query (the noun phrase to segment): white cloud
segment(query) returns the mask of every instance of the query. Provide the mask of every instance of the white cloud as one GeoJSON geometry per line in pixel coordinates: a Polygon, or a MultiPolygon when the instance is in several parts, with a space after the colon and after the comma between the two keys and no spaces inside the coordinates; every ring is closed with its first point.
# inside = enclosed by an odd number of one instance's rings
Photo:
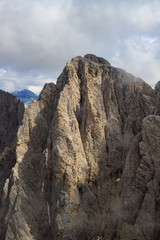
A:
{"type": "Polygon", "coordinates": [[[146,36],[132,36],[130,37],[124,41],[123,46],[121,49],[116,52],[112,59],[112,63],[115,65],[125,69],[130,72],[134,72],[135,75],[142,78],[146,81],[152,86],[154,86],[159,79],[160,81],[160,62],[157,58],[157,54],[160,53],[160,44],[159,39],[153,38],[146,36]]]}
{"type": "Polygon", "coordinates": [[[0,83],[1,89],[2,89],[6,91],[11,92],[18,88],[18,82],[16,73],[11,72],[4,69],[0,69],[0,83]]]}
{"type": "Polygon", "coordinates": [[[45,83],[54,82],[56,82],[56,79],[47,77],[47,75],[36,75],[32,73],[32,72],[25,75],[26,74],[17,74],[17,73],[10,70],[0,69],[0,83],[1,89],[2,89],[8,92],[12,92],[18,90],[22,90],[25,88],[30,90],[36,93],[37,94],[39,94],[43,87],[45,83]]]}
{"type": "MultiPolygon", "coordinates": [[[[13,86],[21,88],[26,88],[33,85],[34,87],[42,86],[47,79],[56,79],[63,69],[65,63],[73,57],[79,55],[83,55],[87,53],[92,53],[105,58],[113,64],[128,70],[134,74],[144,77],[148,81],[152,78],[151,83],[159,80],[159,69],[160,57],[158,47],[158,43],[160,35],[160,2],[157,0],[137,0],[133,1],[129,0],[115,0],[111,1],[107,0],[103,0],[99,1],[95,0],[82,1],[74,0],[43,0],[39,1],[11,0],[0,0],[0,27],[1,31],[0,44],[0,68],[15,74],[14,79],[9,79],[10,75],[5,78],[13,82],[13,86]],[[146,69],[148,63],[151,67],[146,69]]],[[[4,87],[1,76],[0,78],[0,88],[4,87]]]]}
{"type": "Polygon", "coordinates": [[[148,33],[152,33],[158,30],[160,23],[160,16],[159,12],[160,8],[160,2],[158,1],[144,1],[143,4],[141,4],[135,8],[130,8],[131,20],[131,22],[136,31],[148,33]]]}
{"type": "Polygon", "coordinates": [[[30,85],[29,87],[28,85],[28,90],[32,91],[33,92],[38,95],[39,95],[40,91],[42,90],[43,86],[38,86],[30,85]]]}

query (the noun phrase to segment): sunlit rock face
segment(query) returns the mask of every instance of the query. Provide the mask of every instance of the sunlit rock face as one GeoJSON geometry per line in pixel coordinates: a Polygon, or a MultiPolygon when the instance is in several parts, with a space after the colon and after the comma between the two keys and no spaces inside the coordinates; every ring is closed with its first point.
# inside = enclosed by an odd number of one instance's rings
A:
{"type": "Polygon", "coordinates": [[[45,85],[37,101],[31,102],[29,107],[25,110],[22,123],[18,129],[16,147],[16,161],[10,174],[5,180],[2,189],[3,194],[1,207],[5,206],[5,213],[1,219],[2,225],[0,232],[1,239],[54,240],[96,240],[100,239],[107,240],[142,239],[146,240],[159,239],[160,228],[159,223],[160,219],[159,206],[159,189],[160,169],[159,165],[160,153],[159,149],[160,143],[159,90],[158,84],[155,91],[141,79],[137,78],[121,69],[112,67],[108,61],[88,53],[85,57],[76,57],[67,63],[56,84],[51,83],[45,85]]]}

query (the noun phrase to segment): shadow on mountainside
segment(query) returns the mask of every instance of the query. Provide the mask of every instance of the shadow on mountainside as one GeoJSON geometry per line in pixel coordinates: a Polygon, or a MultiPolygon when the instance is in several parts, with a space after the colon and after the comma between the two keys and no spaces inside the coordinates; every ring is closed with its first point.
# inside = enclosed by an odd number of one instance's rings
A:
{"type": "Polygon", "coordinates": [[[21,124],[22,124],[22,120],[24,112],[24,107],[23,103],[16,99],[16,97],[15,97],[10,94],[0,90],[0,110],[1,114],[0,119],[0,239],[4,239],[6,229],[6,225],[5,224],[4,219],[7,214],[9,203],[9,196],[11,187],[13,183],[12,180],[12,166],[13,168],[16,162],[16,153],[17,135],[18,129],[21,124]]]}

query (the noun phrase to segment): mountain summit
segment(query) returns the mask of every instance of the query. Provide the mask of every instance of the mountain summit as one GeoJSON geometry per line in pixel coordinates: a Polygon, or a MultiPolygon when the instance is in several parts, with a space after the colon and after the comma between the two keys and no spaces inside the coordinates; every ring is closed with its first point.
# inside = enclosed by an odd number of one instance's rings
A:
{"type": "Polygon", "coordinates": [[[24,90],[18,91],[11,92],[13,93],[11,94],[17,97],[17,99],[19,99],[24,102],[24,104],[28,105],[31,100],[36,100],[38,97],[35,93],[29,90],[25,89],[24,90]]]}
{"type": "MultiPolygon", "coordinates": [[[[15,159],[10,164],[11,158],[2,150],[0,157],[0,200],[0,239],[7,240],[15,239],[46,240],[128,240],[160,240],[160,115],[160,84],[158,83],[154,90],[141,79],[137,78],[123,70],[112,66],[104,59],[89,54],[84,57],[76,57],[67,63],[56,84],[52,83],[45,85],[37,101],[31,103],[25,110],[21,124],[16,131],[17,133],[12,150],[15,159]],[[10,163],[8,169],[5,162],[10,163]]],[[[6,100],[3,104],[6,110],[4,114],[8,114],[12,109],[6,100]]],[[[0,104],[4,95],[0,95],[0,104]]]]}

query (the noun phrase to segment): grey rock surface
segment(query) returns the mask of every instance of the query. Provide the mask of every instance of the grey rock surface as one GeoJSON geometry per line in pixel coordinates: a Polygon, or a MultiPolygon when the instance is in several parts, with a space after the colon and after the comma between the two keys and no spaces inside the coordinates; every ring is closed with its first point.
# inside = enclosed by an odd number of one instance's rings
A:
{"type": "Polygon", "coordinates": [[[112,65],[105,59],[100,57],[95,56],[97,55],[91,54],[86,54],[84,57],[84,58],[89,60],[95,63],[108,65],[108,66],[112,65]]]}
{"type": "Polygon", "coordinates": [[[160,163],[159,159],[160,155],[160,117],[158,116],[153,115],[146,117],[143,121],[142,128],[142,132],[137,136],[129,153],[127,158],[122,177],[122,187],[121,198],[122,202],[121,217],[121,229],[120,233],[121,239],[138,239],[138,240],[142,239],[147,240],[154,239],[158,240],[160,237],[160,230],[159,226],[160,220],[159,209],[160,185],[159,187],[160,179],[160,163]]]}
{"type": "Polygon", "coordinates": [[[24,106],[22,102],[18,101],[17,101],[16,97],[15,97],[10,94],[0,90],[0,239],[4,239],[5,237],[5,229],[4,221],[8,207],[8,198],[9,192],[11,188],[12,182],[12,166],[13,168],[16,162],[16,154],[17,136],[17,132],[19,127],[22,122],[22,120],[24,112],[24,106]]]}
{"type": "Polygon", "coordinates": [[[100,240],[127,240],[132,239],[158,240],[160,230],[159,223],[160,219],[159,206],[159,188],[160,168],[159,164],[160,154],[159,146],[160,134],[159,97],[159,88],[153,89],[141,79],[137,78],[121,69],[112,67],[109,62],[92,54],[88,54],[84,57],[76,57],[67,63],[56,84],[46,84],[37,101],[31,103],[25,111],[22,124],[19,128],[17,133],[16,162],[12,169],[12,178],[7,178],[3,186],[3,193],[7,198],[7,206],[3,219],[3,226],[1,230],[1,238],[5,240],[20,239],[35,240],[100,240]]]}
{"type": "Polygon", "coordinates": [[[20,124],[22,120],[24,111],[24,107],[23,103],[19,101],[12,95],[8,93],[1,90],[0,91],[0,153],[2,152],[5,147],[9,147],[11,146],[13,141],[16,137],[17,131],[20,124]]]}

